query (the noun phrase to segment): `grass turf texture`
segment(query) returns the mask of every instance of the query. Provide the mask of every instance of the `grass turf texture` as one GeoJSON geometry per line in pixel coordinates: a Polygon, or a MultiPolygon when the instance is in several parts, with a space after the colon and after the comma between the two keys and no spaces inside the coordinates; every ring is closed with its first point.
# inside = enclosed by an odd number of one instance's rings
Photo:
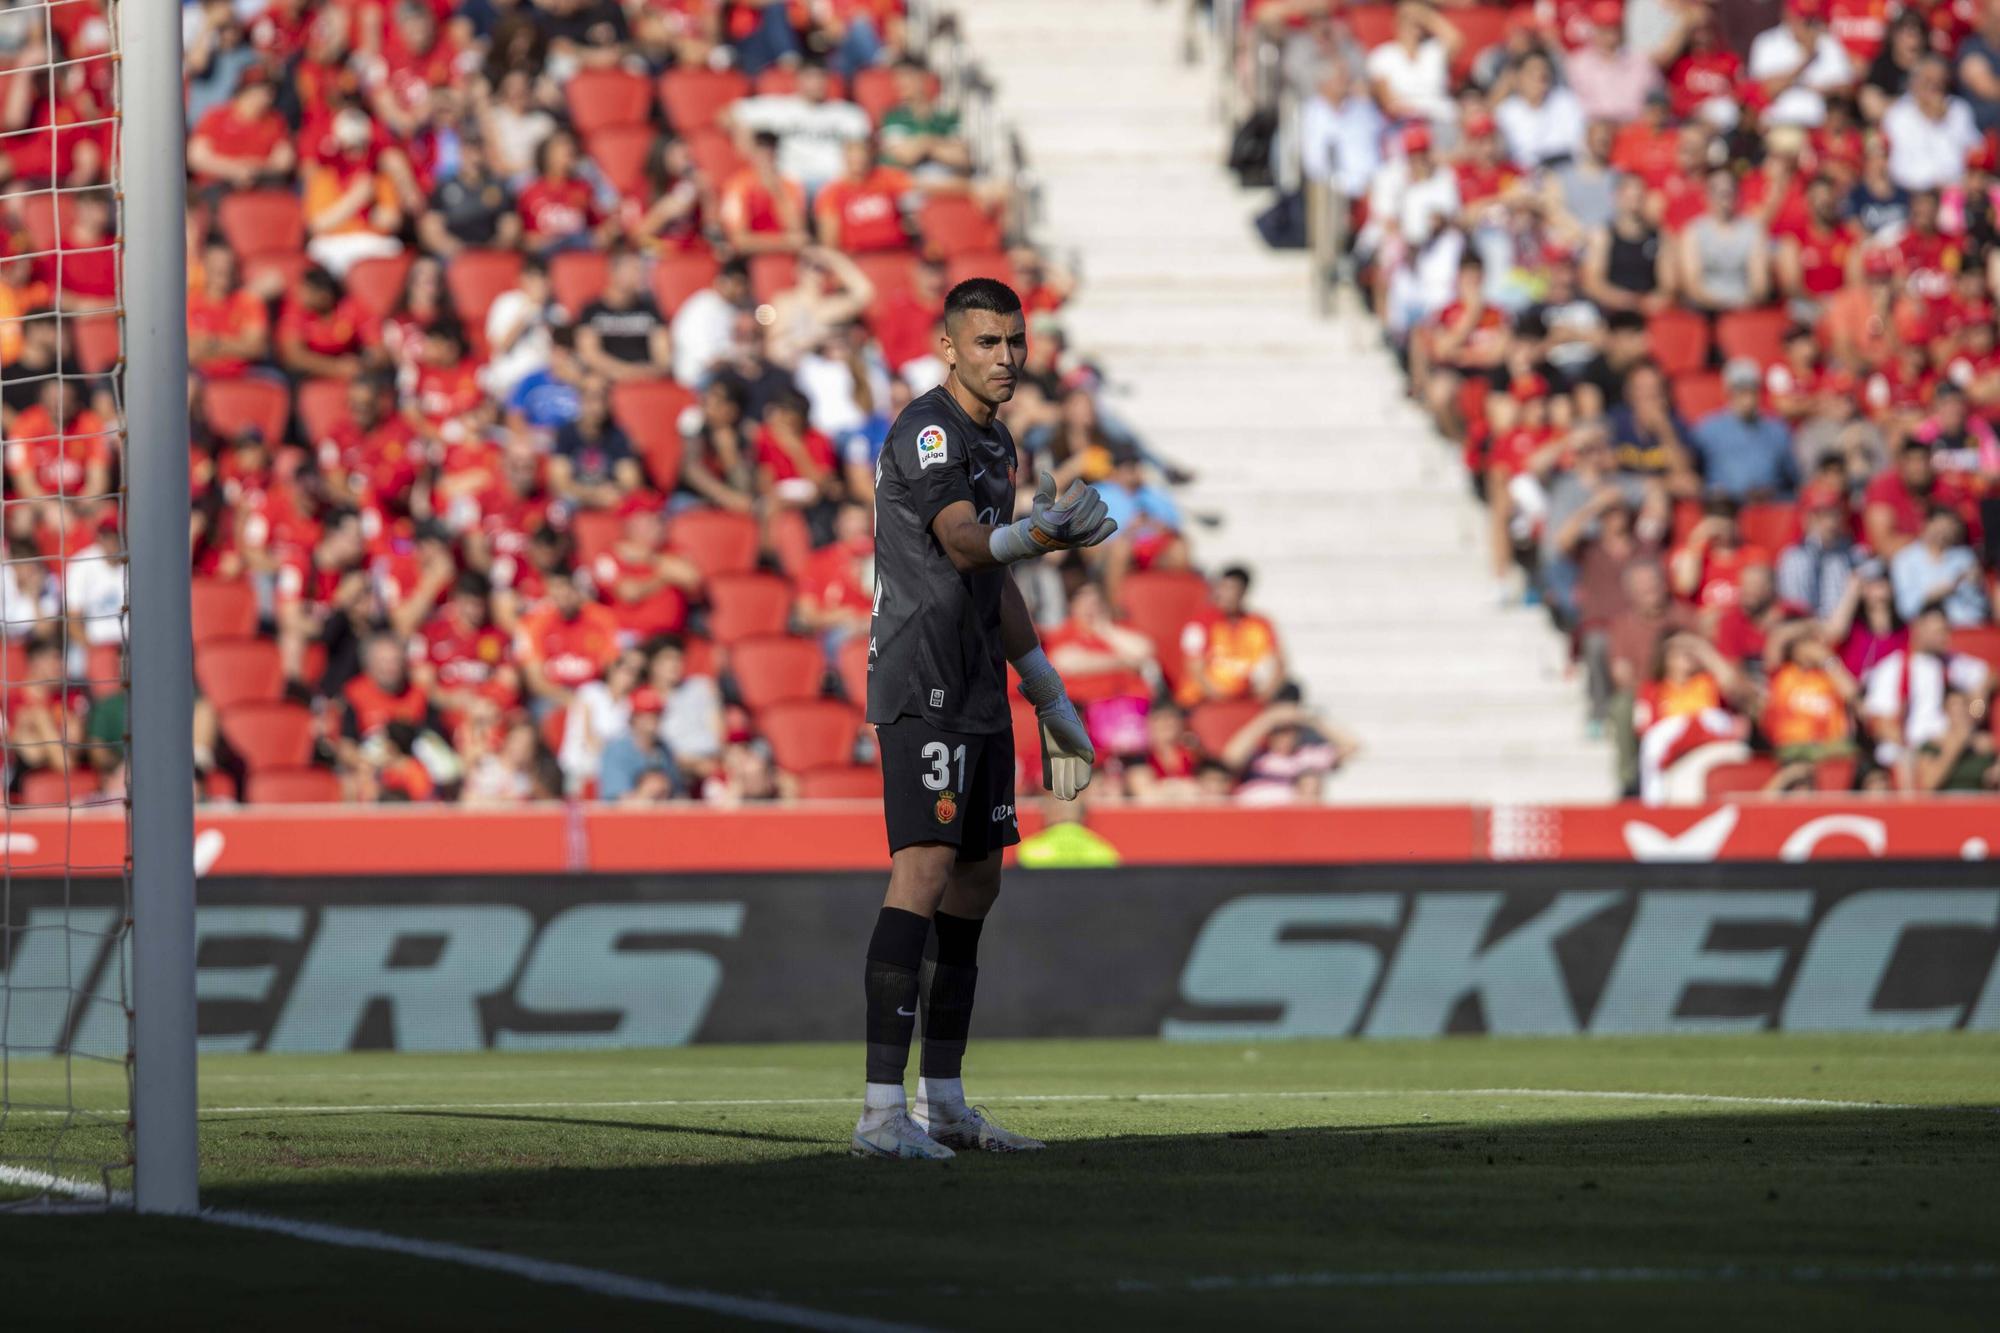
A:
{"type": "MultiPolygon", "coordinates": [[[[1050,1140],[1046,1154],[926,1165],[854,1161],[844,1155],[858,1088],[859,1046],[445,1056],[211,1057],[202,1062],[204,1106],[202,1125],[204,1202],[553,1259],[695,1287],[950,1328],[1291,1326],[1536,1328],[1613,1320],[1623,1328],[1989,1328],[2000,1279],[1776,1279],[1763,1270],[1993,1264],[2000,1256],[2000,1114],[1967,1108],[2000,1103],[2000,1037],[1930,1036],[1172,1045],[1153,1042],[983,1042],[968,1063],[969,1084],[1004,1123],[1050,1140]],[[1630,1266],[1755,1272],[1612,1283],[1333,1285],[1351,1274],[1630,1266]],[[1903,1104],[1916,1109],[1546,1097],[1463,1090],[1524,1088],[1690,1093],[1903,1104]],[[805,1104],[671,1104],[833,1098],[805,1104]],[[1026,1100],[1107,1093],[1110,1100],[1026,1100]]],[[[0,1214],[7,1328],[150,1327],[595,1328],[724,1326],[715,1316],[620,1302],[476,1271],[173,1220],[0,1214]]],[[[0,1157],[17,1164],[44,1143],[51,1121],[15,1117],[0,1138],[0,1157]]],[[[14,1101],[53,1090],[57,1067],[14,1063],[14,1101]]]]}

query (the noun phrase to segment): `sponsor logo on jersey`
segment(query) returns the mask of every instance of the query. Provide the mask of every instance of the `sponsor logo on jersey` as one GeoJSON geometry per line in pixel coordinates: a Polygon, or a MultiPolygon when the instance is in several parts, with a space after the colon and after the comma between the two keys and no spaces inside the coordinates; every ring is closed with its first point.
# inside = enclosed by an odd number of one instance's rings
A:
{"type": "Polygon", "coordinates": [[[941,426],[929,425],[920,430],[916,440],[917,453],[920,470],[947,461],[946,435],[941,426]]]}
{"type": "Polygon", "coordinates": [[[934,812],[937,823],[949,825],[957,818],[957,802],[954,794],[948,791],[939,795],[936,799],[934,812]]]}
{"type": "Polygon", "coordinates": [[[930,691],[930,706],[934,708],[940,708],[944,706],[944,699],[945,695],[943,689],[934,689],[930,691]]]}

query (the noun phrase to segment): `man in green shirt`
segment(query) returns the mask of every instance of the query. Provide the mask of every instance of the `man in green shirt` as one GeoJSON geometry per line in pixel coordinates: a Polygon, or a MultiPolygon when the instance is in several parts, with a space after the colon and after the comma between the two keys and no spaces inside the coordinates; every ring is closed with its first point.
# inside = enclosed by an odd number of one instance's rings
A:
{"type": "Polygon", "coordinates": [[[894,77],[899,102],[884,113],[878,130],[882,162],[915,174],[939,174],[965,178],[972,170],[971,146],[961,137],[959,115],[939,105],[931,73],[916,61],[906,60],[895,66],[894,77]]]}

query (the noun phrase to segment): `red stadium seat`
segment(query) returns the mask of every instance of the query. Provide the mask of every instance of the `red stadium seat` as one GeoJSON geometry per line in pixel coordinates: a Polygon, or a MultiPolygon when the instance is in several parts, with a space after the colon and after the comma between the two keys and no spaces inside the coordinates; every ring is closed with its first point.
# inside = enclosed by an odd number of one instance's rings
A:
{"type": "Polygon", "coordinates": [[[946,281],[949,287],[975,277],[993,278],[1011,287],[1017,286],[1016,276],[1009,259],[1004,251],[995,250],[990,252],[977,252],[955,255],[948,260],[946,281]]]}
{"type": "Polygon", "coordinates": [[[786,633],[794,592],[788,581],[774,575],[753,572],[718,576],[706,583],[710,604],[710,633],[719,644],[729,646],[754,636],[786,633]]]}
{"type": "Polygon", "coordinates": [[[338,427],[351,420],[348,403],[349,384],[346,380],[328,379],[313,379],[300,384],[297,406],[307,445],[315,445],[324,440],[338,427]]]}
{"type": "Polygon", "coordinates": [[[43,254],[62,248],[62,237],[67,234],[73,217],[73,196],[39,191],[34,193],[16,194],[13,201],[20,213],[29,251],[43,254]]]}
{"type": "Polygon", "coordinates": [[[255,592],[246,581],[212,578],[195,578],[192,584],[192,623],[194,644],[199,645],[217,640],[248,637],[256,633],[258,616],[255,592]]]}
{"type": "Polygon", "coordinates": [[[914,286],[914,275],[919,259],[912,251],[886,251],[849,256],[868,278],[875,289],[877,303],[896,295],[910,292],[914,286]]]}
{"type": "Polygon", "coordinates": [[[766,253],[752,256],[749,262],[750,279],[754,299],[760,303],[770,303],[781,293],[797,286],[797,257],[786,253],[766,253]]]}
{"type": "Polygon", "coordinates": [[[624,519],[615,512],[607,510],[583,510],[576,513],[572,519],[571,532],[575,542],[577,567],[586,567],[600,555],[611,549],[624,533],[624,519]]]}
{"type": "Polygon", "coordinates": [[[195,653],[195,677],[203,696],[217,708],[226,709],[242,703],[275,701],[281,696],[284,682],[277,645],[271,640],[256,638],[211,641],[200,646],[195,653]]]}
{"type": "Polygon", "coordinates": [[[712,252],[704,251],[675,251],[661,254],[655,263],[651,284],[655,301],[663,317],[670,319],[687,297],[710,286],[720,268],[712,252]]]}
{"type": "Polygon", "coordinates": [[[87,373],[95,374],[109,371],[116,366],[122,355],[120,321],[114,316],[95,316],[68,321],[73,332],[74,346],[80,367],[87,373]]]}
{"type": "Polygon", "coordinates": [[[607,126],[643,125],[651,116],[653,96],[651,83],[643,76],[615,68],[582,69],[570,77],[564,88],[572,127],[578,135],[587,137],[607,126]]]}
{"type": "Polygon", "coordinates": [[[1715,372],[1695,372],[1674,377],[1671,387],[1674,404],[1681,416],[1691,424],[1727,405],[1727,393],[1720,374],[1715,372]]]}
{"type": "Polygon", "coordinates": [[[1679,547],[1685,543],[1695,527],[1705,515],[1705,509],[1700,499],[1684,498],[1675,502],[1672,517],[1672,547],[1679,547]]]}
{"type": "Polygon", "coordinates": [[[852,764],[812,770],[800,775],[799,793],[803,800],[875,800],[881,798],[883,787],[882,775],[878,764],[852,764]]]}
{"type": "Polygon", "coordinates": [[[1814,775],[1814,787],[1817,791],[1831,793],[1842,793],[1854,790],[1858,765],[1854,757],[1822,760],[1816,765],[1814,775]]]}
{"type": "Polygon", "coordinates": [[[1506,35],[1510,14],[1506,7],[1495,5],[1477,5],[1452,10],[1443,16],[1461,35],[1462,41],[1451,60],[1451,75],[1455,87],[1466,78],[1474,62],[1482,52],[1500,43],[1506,35]]]}
{"type": "Polygon", "coordinates": [[[468,250],[452,259],[446,271],[446,284],[457,312],[470,331],[483,330],[489,308],[498,297],[517,286],[524,261],[518,252],[491,250],[468,250]]]}
{"type": "Polygon", "coordinates": [[[852,764],[855,744],[862,723],[862,712],[842,703],[826,699],[775,704],[755,716],[759,732],[769,743],[778,766],[788,772],[797,773],[852,764]]]}
{"type": "Polygon", "coordinates": [[[1747,357],[1762,366],[1768,366],[1783,359],[1784,334],[1793,322],[1790,314],[1781,308],[1734,311],[1721,315],[1716,322],[1715,337],[1718,348],[1725,359],[1747,357]]]}
{"type": "Polygon", "coordinates": [[[1341,15],[1357,43],[1365,50],[1387,43],[1394,36],[1394,7],[1389,5],[1364,5],[1347,9],[1341,15]]]}
{"type": "Polygon", "coordinates": [[[746,162],[728,133],[718,129],[708,128],[688,133],[685,139],[697,173],[718,191],[745,166],[746,162]]]}
{"type": "Polygon", "coordinates": [[[281,190],[257,190],[230,193],[222,199],[218,213],[218,226],[229,247],[241,258],[272,253],[298,253],[303,251],[306,240],[306,226],[301,202],[292,192],[281,190]]]}
{"type": "Polygon", "coordinates": [[[674,516],[670,521],[668,537],[669,547],[695,564],[705,583],[726,575],[748,573],[755,569],[760,541],[759,525],[752,516],[711,508],[693,508],[674,516]]]}
{"type": "Polygon", "coordinates": [[[714,126],[727,106],[750,92],[750,81],[738,71],[685,68],[667,71],[659,81],[660,101],[675,131],[684,138],[714,126]]]}
{"type": "Polygon", "coordinates": [[[125,665],[123,648],[119,643],[90,646],[87,655],[85,678],[92,694],[99,697],[115,694],[125,687],[125,665]]]}
{"type": "Polygon", "coordinates": [[[555,301],[574,319],[584,308],[602,294],[608,281],[609,257],[605,252],[598,250],[578,250],[565,252],[554,257],[549,264],[549,277],[555,301]]]}
{"type": "Polygon", "coordinates": [[[1798,516],[1793,506],[1785,504],[1754,504],[1745,506],[1738,512],[1738,527],[1745,545],[1762,547],[1775,558],[1777,553],[1794,542],[1799,534],[1798,516]]]}
{"type": "MultiPolygon", "coordinates": [[[[892,69],[876,66],[858,71],[854,77],[850,99],[867,112],[873,122],[879,124],[884,114],[899,103],[892,69]]],[[[939,89],[940,83],[935,74],[930,74],[927,79],[934,96],[939,89]]]]}
{"type": "Polygon", "coordinates": [[[686,660],[686,674],[691,677],[699,675],[713,678],[719,674],[719,654],[712,640],[696,636],[687,636],[684,640],[686,660]]]}
{"type": "Polygon", "coordinates": [[[1120,597],[1124,619],[1152,641],[1162,663],[1177,671],[1181,660],[1180,639],[1183,628],[1209,605],[1210,595],[1205,579],[1189,571],[1139,571],[1128,575],[1121,584],[1120,597]]]}
{"type": "Polygon", "coordinates": [[[1203,750],[1211,756],[1219,756],[1231,738],[1264,710],[1265,704],[1255,699],[1212,701],[1198,705],[1188,717],[1189,728],[1198,739],[1203,750]]]}
{"type": "Polygon", "coordinates": [[[772,514],[769,521],[772,552],[780,568],[787,577],[796,580],[802,577],[810,560],[814,549],[809,525],[801,511],[787,508],[772,514]]]}
{"type": "Polygon", "coordinates": [[[1668,379],[1702,370],[1707,364],[1709,345],[1709,325],[1704,317],[1690,310],[1671,308],[1654,315],[1648,320],[1648,332],[1652,356],[1668,379]]]}
{"type": "Polygon", "coordinates": [[[1957,628],[1951,632],[1951,651],[1979,658],[1986,662],[1996,676],[2000,678],[2000,627],[1990,626],[1957,628]]]}
{"type": "Polygon", "coordinates": [[[357,262],[348,270],[345,280],[345,289],[363,309],[376,318],[383,318],[396,309],[415,257],[407,252],[396,256],[367,259],[357,262]]]}
{"type": "Polygon", "coordinates": [[[659,135],[650,125],[616,125],[597,130],[587,138],[587,153],[598,165],[611,185],[623,195],[649,203],[646,194],[646,168],[659,135]]]}
{"type": "Polygon", "coordinates": [[[247,428],[254,427],[261,431],[265,443],[273,448],[286,441],[286,428],[290,413],[290,393],[283,384],[262,378],[209,381],[204,387],[202,397],[205,419],[210,428],[227,441],[235,439],[247,428]]]}
{"type": "Polygon", "coordinates": [[[819,698],[826,665],[818,642],[810,638],[780,635],[748,637],[730,648],[730,667],[737,684],[739,697],[754,713],[779,703],[819,698]]]}
{"type": "Polygon", "coordinates": [[[246,257],[243,261],[243,276],[245,285],[253,290],[262,291],[267,289],[286,293],[297,288],[305,272],[313,266],[312,262],[303,252],[287,251],[275,251],[246,257]]]}
{"type": "Polygon", "coordinates": [[[1767,756],[1754,756],[1746,760],[1716,765],[1707,771],[1705,777],[1705,793],[1711,799],[1727,796],[1754,795],[1764,792],[1777,772],[1779,765],[1775,759],[1767,756]]]}
{"type": "Polygon", "coordinates": [[[224,737],[252,771],[268,768],[297,768],[309,763],[313,746],[314,719],[310,711],[297,703],[241,703],[222,712],[220,722],[224,737]]]}
{"type": "MultiPolygon", "coordinates": [[[[753,92],[757,96],[783,95],[795,92],[798,85],[797,69],[787,64],[775,64],[766,68],[754,81],[753,92]]],[[[827,74],[830,99],[846,100],[848,96],[846,81],[837,73],[829,70],[827,74]]]]}
{"type": "Polygon", "coordinates": [[[21,780],[19,796],[12,804],[18,807],[48,807],[57,808],[74,804],[88,803],[100,790],[100,780],[94,770],[74,765],[66,772],[60,767],[29,770],[21,780]]]}
{"type": "Polygon", "coordinates": [[[245,799],[251,804],[262,805],[288,804],[293,805],[338,803],[343,797],[336,774],[324,768],[300,767],[296,768],[272,768],[259,771],[249,777],[245,799]]]}
{"type": "Polygon", "coordinates": [[[660,489],[670,495],[679,474],[682,441],[679,422],[681,413],[696,402],[695,393],[674,381],[663,379],[624,381],[612,385],[611,404],[614,419],[646,461],[660,489]]]}
{"type": "Polygon", "coordinates": [[[982,206],[967,196],[933,196],[925,201],[917,215],[917,226],[926,252],[935,258],[947,260],[965,254],[988,254],[1003,249],[1003,237],[999,224],[982,206]]]}
{"type": "Polygon", "coordinates": [[[851,704],[865,709],[869,671],[870,646],[868,636],[855,633],[844,640],[837,654],[836,668],[843,690],[851,704]]]}

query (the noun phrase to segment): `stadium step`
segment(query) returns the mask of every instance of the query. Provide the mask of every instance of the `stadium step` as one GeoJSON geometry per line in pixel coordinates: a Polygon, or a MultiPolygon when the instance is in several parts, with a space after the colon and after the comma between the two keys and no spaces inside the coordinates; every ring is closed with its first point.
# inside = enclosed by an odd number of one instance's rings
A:
{"type": "Polygon", "coordinates": [[[1183,6],[1143,0],[1013,0],[955,7],[1042,184],[1041,242],[1077,260],[1083,289],[1062,317],[1072,345],[1111,375],[1106,406],[1163,454],[1199,473],[1179,497],[1191,513],[1219,517],[1219,526],[1190,528],[1197,558],[1206,569],[1241,560],[1256,569],[1255,603],[1274,618],[1311,701],[1370,748],[1331,788],[1340,802],[1601,799],[1610,793],[1607,747],[1583,740],[1583,701],[1562,641],[1539,610],[1502,603],[1488,570],[1485,515],[1471,498],[1461,464],[1406,398],[1402,378],[1373,325],[1351,314],[1325,321],[1312,314],[1306,257],[1265,249],[1251,223],[1270,195],[1239,191],[1221,165],[1229,129],[1216,115],[1218,72],[1182,64],[1183,6]]]}

